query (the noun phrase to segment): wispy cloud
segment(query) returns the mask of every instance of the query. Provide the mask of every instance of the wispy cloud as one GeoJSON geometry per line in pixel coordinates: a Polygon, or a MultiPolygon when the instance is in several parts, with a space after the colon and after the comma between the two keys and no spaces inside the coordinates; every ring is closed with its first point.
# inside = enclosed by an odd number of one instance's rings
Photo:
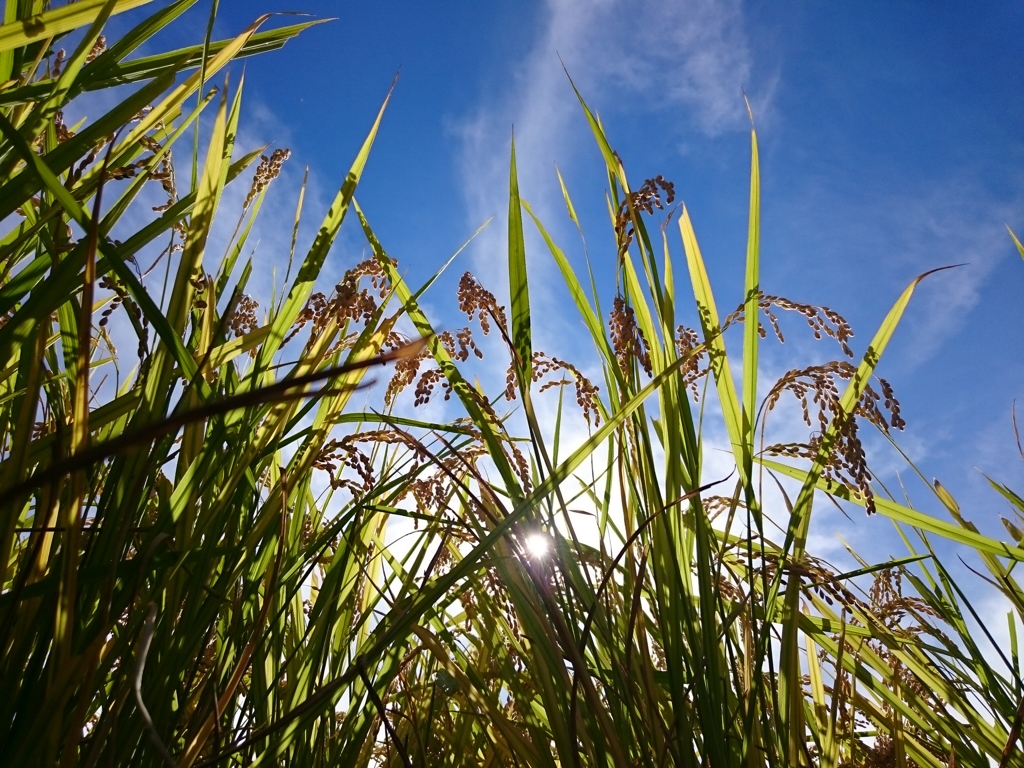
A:
{"type": "Polygon", "coordinates": [[[463,143],[460,161],[468,220],[478,223],[506,208],[507,151],[510,129],[515,128],[521,187],[541,211],[556,191],[552,172],[553,162],[569,163],[583,130],[578,109],[562,64],[594,107],[606,112],[619,108],[657,112],[670,108],[691,118],[685,129],[712,136],[743,124],[746,118],[740,91],[749,85],[752,62],[740,3],[735,0],[704,0],[682,4],[632,4],[617,0],[597,0],[585,3],[551,0],[545,6],[541,32],[527,57],[510,76],[508,88],[454,127],[463,143]]]}
{"type": "Polygon", "coordinates": [[[929,277],[918,289],[898,331],[899,367],[909,370],[918,368],[948,347],[949,339],[971,324],[971,314],[984,299],[999,301],[1007,286],[992,285],[991,277],[1000,266],[1017,258],[1005,228],[1020,219],[1021,197],[996,194],[978,180],[984,175],[980,168],[936,170],[907,180],[883,166],[871,172],[864,183],[852,188],[841,174],[802,177],[798,192],[779,191],[780,206],[771,221],[779,230],[777,242],[788,244],[779,261],[786,269],[785,281],[798,292],[809,290],[813,301],[828,292],[844,301],[838,310],[863,315],[856,328],[867,340],[889,305],[914,276],[935,268],[959,264],[959,268],[929,277]]]}
{"type": "Polygon", "coordinates": [[[965,326],[971,313],[992,286],[987,284],[990,276],[1001,260],[1012,257],[1011,243],[1006,233],[1005,222],[1012,220],[1019,203],[1009,204],[968,185],[951,183],[946,189],[901,207],[905,211],[903,237],[897,248],[902,246],[907,260],[919,267],[930,268],[947,264],[962,263],[962,267],[934,282],[909,324],[915,342],[906,362],[916,365],[930,358],[946,345],[946,340],[965,326]]]}

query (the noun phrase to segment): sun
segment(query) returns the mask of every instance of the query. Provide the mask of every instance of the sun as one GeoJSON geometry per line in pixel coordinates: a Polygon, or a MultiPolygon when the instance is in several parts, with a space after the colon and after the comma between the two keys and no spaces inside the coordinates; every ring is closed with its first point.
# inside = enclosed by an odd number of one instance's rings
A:
{"type": "Polygon", "coordinates": [[[530,557],[534,559],[542,559],[546,557],[550,554],[551,544],[551,538],[547,534],[540,532],[534,532],[527,536],[525,542],[525,548],[530,557]]]}

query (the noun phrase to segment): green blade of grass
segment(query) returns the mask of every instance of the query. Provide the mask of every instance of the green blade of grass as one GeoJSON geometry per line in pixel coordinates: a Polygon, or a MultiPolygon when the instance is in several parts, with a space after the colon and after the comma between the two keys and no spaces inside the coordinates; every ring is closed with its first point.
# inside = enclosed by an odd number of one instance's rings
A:
{"type": "Polygon", "coordinates": [[[518,360],[518,381],[520,390],[523,394],[529,388],[532,381],[532,353],[530,301],[521,205],[519,194],[516,161],[515,142],[513,137],[511,146],[508,221],[508,254],[509,282],[511,305],[511,326],[512,340],[518,360]]]}
{"type": "Polygon", "coordinates": [[[758,524],[760,515],[759,502],[752,485],[753,455],[755,440],[755,421],[757,410],[757,392],[759,349],[759,317],[760,279],[759,264],[760,242],[760,180],[758,148],[756,130],[751,129],[751,158],[749,218],[744,296],[744,314],[745,320],[743,358],[743,403],[741,431],[743,446],[744,476],[750,480],[745,487],[747,505],[758,524]]]}
{"type": "MultiPolygon", "coordinates": [[[[876,497],[875,504],[878,513],[898,523],[932,533],[974,550],[1010,558],[1016,561],[1024,561],[1024,548],[1000,541],[944,521],[889,500],[876,497]]],[[[815,482],[815,489],[863,507],[866,501],[859,492],[844,485],[827,482],[819,477],[815,482]]],[[[806,483],[809,475],[807,470],[787,465],[764,458],[758,458],[758,463],[770,470],[806,483]]]]}
{"type": "Polygon", "coordinates": [[[1018,251],[1022,258],[1024,258],[1024,246],[1011,229],[1007,227],[1009,233],[1018,251]]]}
{"type": "MultiPolygon", "coordinates": [[[[128,62],[118,63],[98,72],[84,83],[84,90],[96,90],[158,77],[170,68],[179,73],[201,66],[204,46],[198,45],[157,55],[138,58],[128,62]]],[[[236,60],[280,49],[290,40],[309,28],[323,23],[327,20],[320,19],[257,33],[251,36],[235,55],[236,60]]],[[[231,43],[229,39],[211,42],[206,51],[206,55],[215,55],[231,43]]],[[[190,4],[196,0],[189,0],[190,4]]]]}
{"type": "MultiPolygon", "coordinates": [[[[747,486],[751,480],[749,473],[751,445],[747,445],[746,436],[750,430],[744,427],[742,411],[729,364],[718,314],[708,276],[688,211],[684,205],[679,224],[699,315],[722,410],[727,432],[742,482],[747,486]]],[[[748,264],[748,278],[756,279],[756,258],[752,273],[748,264]]],[[[756,325],[756,315],[747,322],[756,325]]]]}
{"type": "MultiPolygon", "coordinates": [[[[91,24],[107,4],[109,0],[82,0],[77,3],[66,5],[35,15],[0,25],[0,51],[7,51],[29,45],[33,42],[55,36],[91,24]]],[[[146,4],[153,0],[114,0],[111,10],[111,14],[118,14],[146,4]]]]}

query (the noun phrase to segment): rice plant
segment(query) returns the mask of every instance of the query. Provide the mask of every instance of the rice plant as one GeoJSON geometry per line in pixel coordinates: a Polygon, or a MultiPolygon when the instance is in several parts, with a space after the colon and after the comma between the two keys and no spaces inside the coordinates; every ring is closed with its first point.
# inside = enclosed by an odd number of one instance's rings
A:
{"type": "MultiPolygon", "coordinates": [[[[3,31],[0,207],[9,226],[2,240],[2,517],[0,567],[4,695],[0,743],[9,764],[198,764],[244,733],[276,724],[347,663],[350,639],[360,636],[382,595],[363,589],[363,567],[387,516],[373,506],[403,468],[384,462],[373,486],[325,518],[333,491],[324,496],[316,478],[338,453],[326,437],[338,423],[367,421],[348,406],[370,366],[404,357],[417,349],[392,331],[399,313],[375,263],[354,266],[328,296],[313,291],[316,279],[346,215],[380,121],[378,114],[309,251],[303,255],[280,303],[263,309],[245,290],[253,265],[236,263],[286,151],[235,155],[242,89],[208,85],[234,59],[279,47],[311,23],[261,32],[264,16],[235,38],[133,59],[131,54],[195,3],[183,0],[167,5],[109,45],[101,33],[108,16],[142,3],[110,0],[46,9],[43,3],[11,3],[3,31]],[[219,259],[207,247],[221,205],[224,186],[252,174],[236,235],[219,259]],[[136,83],[111,110],[73,127],[64,123],[64,108],[95,90],[136,83]],[[179,189],[189,170],[175,167],[173,155],[204,113],[205,159],[185,148],[195,185],[179,189]],[[115,323],[137,338],[137,353],[115,362],[110,329],[115,323]],[[77,30],[72,52],[56,48],[61,35],[77,30]],[[153,187],[164,202],[146,205],[153,187]]],[[[278,733],[264,751],[297,742],[278,733]]],[[[303,733],[308,751],[321,734],[303,733]]]]}
{"type": "MultiPolygon", "coordinates": [[[[966,621],[972,607],[929,545],[929,533],[977,550],[1019,617],[1020,594],[1007,569],[1024,551],[978,534],[943,496],[955,519],[950,523],[922,514],[877,493],[861,439],[862,429],[897,430],[905,426],[892,387],[874,373],[922,275],[906,287],[857,362],[849,324],[837,312],[765,293],[759,282],[759,177],[756,133],[751,133],[751,190],[746,282],[738,308],[726,317],[717,310],[692,222],[684,206],[677,219],[698,326],[686,327],[666,226],[655,249],[644,219],[673,202],[675,187],[660,175],[632,188],[598,121],[580,101],[607,164],[619,286],[606,320],[565,256],[519,194],[513,147],[509,191],[509,309],[467,272],[459,286],[460,307],[503,340],[509,356],[507,390],[488,399],[466,381],[470,347],[443,344],[393,272],[392,278],[452,394],[457,395],[479,434],[461,457],[462,471],[446,470],[449,511],[436,526],[447,550],[431,564],[468,581],[454,603],[449,580],[437,577],[429,623],[415,629],[420,645],[407,652],[402,672],[389,687],[390,715],[381,721],[379,760],[385,764],[662,765],[1019,765],[1020,664],[994,668],[966,621]],[[533,348],[521,210],[526,212],[546,243],[601,360],[604,378],[599,388],[576,366],[533,348]],[[886,516],[921,539],[906,557],[840,573],[805,549],[810,519],[821,492],[864,507],[877,526],[886,516]],[[759,344],[772,331],[782,340],[777,313],[801,314],[814,337],[832,339],[840,360],[791,370],[764,391],[757,382],[759,344]],[[535,415],[536,398],[552,386],[570,388],[591,436],[562,460],[557,455],[563,400],[552,436],[535,415]],[[709,482],[701,473],[712,397],[724,422],[736,469],[729,478],[709,482]],[[805,443],[766,444],[763,421],[785,395],[799,399],[810,435],[805,443]],[[742,323],[742,385],[734,382],[724,332],[742,323]],[[765,496],[766,472],[798,481],[796,499],[765,496]],[[518,401],[518,421],[497,413],[500,401],[518,401]],[[598,527],[598,545],[581,542],[580,525],[598,527]],[[536,557],[532,541],[546,535],[551,553],[536,557]],[[802,468],[774,457],[804,460],[802,468]],[[783,534],[773,541],[771,521],[783,534]]],[[[432,369],[422,374],[416,393],[425,401],[440,374],[432,369]]]]}
{"type": "MultiPolygon", "coordinates": [[[[38,0],[9,4],[0,33],[0,209],[7,227],[0,239],[0,510],[0,758],[5,764],[160,765],[887,766],[1020,765],[1024,693],[1016,641],[997,665],[973,633],[977,612],[934,550],[937,536],[974,551],[1011,607],[1011,629],[1024,609],[1012,565],[1022,558],[1021,519],[1006,520],[1009,544],[979,534],[940,483],[932,486],[952,522],[920,513],[880,492],[865,456],[862,431],[902,429],[899,402],[876,370],[921,277],[906,288],[858,358],[850,326],[838,312],[773,294],[761,286],[759,145],[753,129],[745,283],[726,304],[712,291],[693,223],[672,182],[659,175],[635,185],[583,98],[580,107],[606,165],[612,275],[581,277],[519,190],[514,144],[510,156],[507,303],[466,272],[455,296],[467,326],[439,329],[420,307],[425,286],[409,287],[354,198],[385,109],[376,116],[308,251],[296,253],[279,301],[246,292],[253,264],[240,258],[288,150],[235,152],[243,89],[220,78],[232,60],[279,47],[315,21],[261,32],[266,16],[234,38],[132,59],[133,52],[195,4],[172,1],[111,43],[101,35],[108,18],[145,0],[88,0],[50,10],[38,0]],[[810,520],[825,493],[895,523],[908,545],[907,557],[839,573],[806,550],[810,520]],[[526,253],[526,225],[536,228],[594,345],[592,358],[566,361],[535,348],[526,253]],[[838,355],[830,364],[797,366],[769,386],[758,381],[760,345],[780,332],[779,313],[794,312],[838,355]],[[316,281],[350,211],[373,253],[325,292],[316,281]],[[509,363],[505,389],[488,393],[473,380],[483,334],[499,339],[509,363]],[[784,397],[800,402],[809,436],[804,442],[771,443],[771,424],[784,397]],[[711,419],[720,421],[734,469],[725,479],[705,476],[711,419]],[[64,110],[118,85],[117,106],[76,126],[65,124],[64,110]],[[417,407],[443,396],[456,415],[444,424],[419,419],[417,407]],[[240,212],[224,202],[226,185],[249,182],[240,212]],[[215,255],[211,233],[233,229],[228,245],[215,255]],[[137,348],[118,357],[114,327],[137,348]],[[569,426],[583,423],[588,437],[567,445],[569,426]],[[370,377],[388,380],[361,408],[370,377]],[[741,346],[741,366],[731,366],[727,343],[741,346]],[[554,424],[537,414],[554,400],[554,424]]],[[[1024,504],[1010,488],[992,483],[1020,515],[1024,504]]],[[[566,213],[577,222],[570,192],[562,181],[566,213]]]]}

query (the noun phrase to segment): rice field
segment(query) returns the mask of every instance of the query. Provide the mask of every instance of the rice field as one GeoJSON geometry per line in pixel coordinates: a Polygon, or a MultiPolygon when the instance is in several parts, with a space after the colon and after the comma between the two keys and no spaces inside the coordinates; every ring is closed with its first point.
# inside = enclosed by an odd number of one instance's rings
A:
{"type": "MultiPolygon", "coordinates": [[[[249,237],[289,153],[236,148],[244,86],[231,63],[295,44],[316,20],[287,25],[263,16],[234,38],[199,37],[190,48],[152,53],[157,33],[175,23],[196,1],[90,0],[52,8],[41,0],[9,0],[0,36],[0,682],[0,763],[12,765],[324,766],[1023,766],[1024,687],[1016,629],[1024,619],[1024,595],[1012,572],[1023,556],[1024,500],[1012,488],[991,484],[1016,512],[1001,541],[980,533],[939,481],[930,486],[948,515],[936,518],[893,498],[875,482],[863,440],[868,432],[893,438],[904,426],[897,394],[878,370],[923,274],[907,286],[874,331],[857,335],[839,312],[772,293],[760,282],[760,184],[757,133],[751,129],[745,284],[711,286],[691,216],[666,178],[636,179],[580,93],[579,112],[606,165],[610,206],[604,244],[615,249],[614,275],[583,274],[520,195],[514,143],[509,152],[507,299],[466,271],[452,300],[466,319],[463,328],[436,327],[421,306],[425,285],[409,285],[355,197],[388,103],[385,99],[307,250],[293,243],[282,288],[273,298],[250,293],[249,237]],[[538,232],[592,343],[591,358],[565,361],[535,347],[525,241],[538,232]],[[808,527],[831,497],[903,538],[905,556],[840,573],[808,548],[808,527]],[[835,357],[824,365],[798,360],[779,381],[759,380],[762,345],[782,343],[781,315],[793,314],[835,357]],[[367,257],[326,290],[319,279],[343,225],[364,238],[367,257]],[[988,593],[1006,600],[1011,642],[1001,645],[974,607],[988,593]],[[787,418],[779,403],[797,403],[804,442],[770,443],[764,420],[787,418]],[[710,421],[728,436],[729,475],[706,477],[710,421]],[[475,374],[485,347],[507,371],[505,387],[486,392],[475,374]],[[63,115],[71,103],[113,104],[70,126],[63,115]],[[133,26],[116,40],[103,36],[109,17],[129,10],[133,26]],[[954,580],[949,550],[968,561],[976,578],[954,580]],[[423,405],[447,401],[451,419],[431,422],[423,405]],[[227,187],[246,189],[240,209],[224,195],[227,187]]],[[[577,222],[572,196],[562,182],[566,213],[577,222]]],[[[296,231],[304,215],[302,194],[294,205],[296,231]]]]}

